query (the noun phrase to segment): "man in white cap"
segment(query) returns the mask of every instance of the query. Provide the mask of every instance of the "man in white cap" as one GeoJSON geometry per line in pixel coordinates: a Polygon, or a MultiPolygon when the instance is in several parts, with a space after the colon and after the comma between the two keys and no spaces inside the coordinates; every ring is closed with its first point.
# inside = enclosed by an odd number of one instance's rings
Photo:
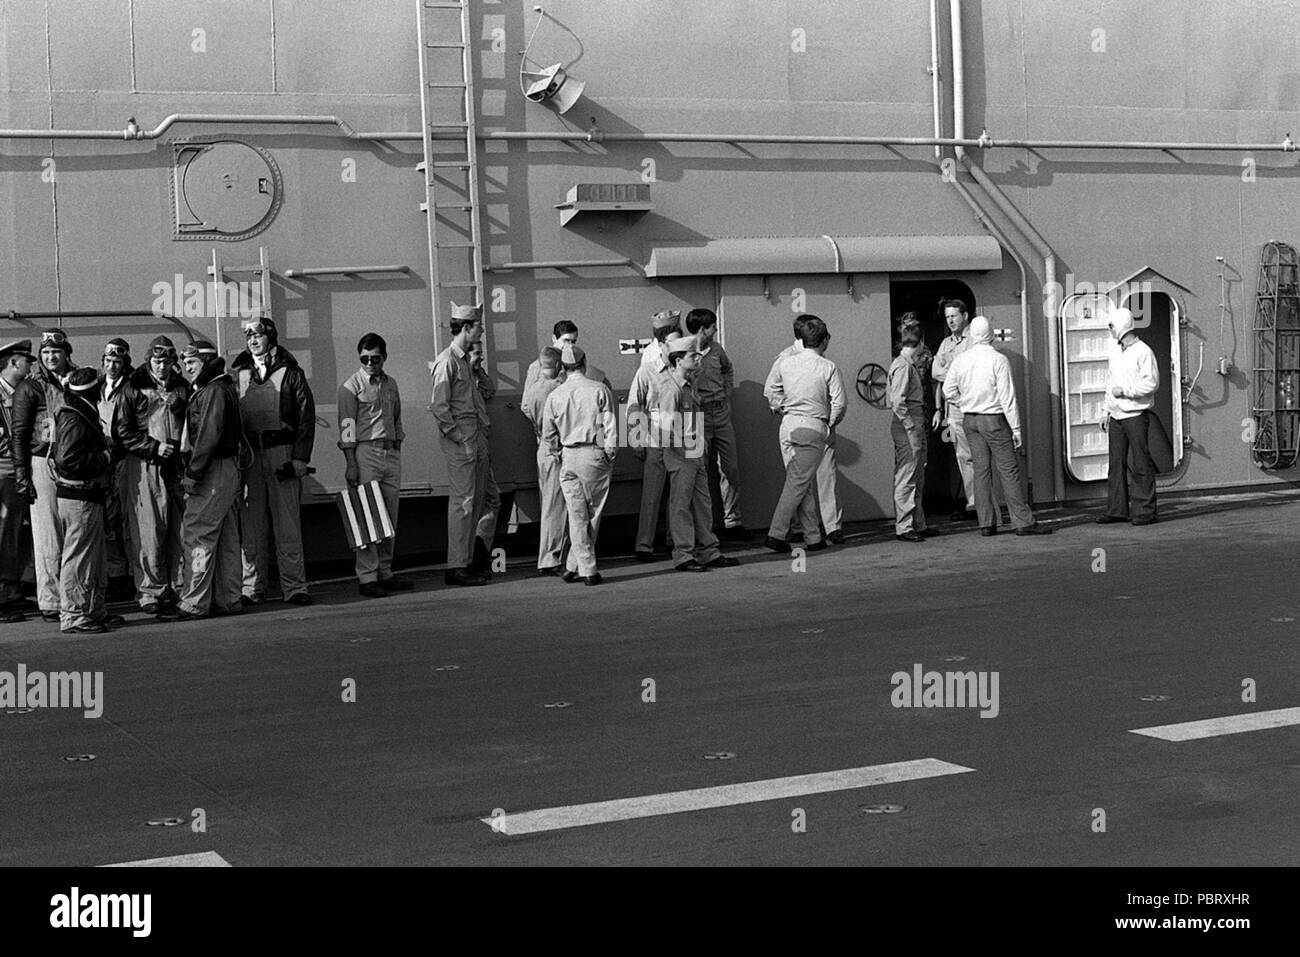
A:
{"type": "Polygon", "coordinates": [[[560,460],[560,481],[567,507],[572,544],[562,580],[572,583],[581,577],[588,586],[599,585],[602,580],[597,570],[595,547],[604,506],[608,495],[618,438],[614,396],[607,386],[587,378],[585,355],[580,347],[567,344],[560,353],[566,379],[548,396],[543,415],[543,442],[552,458],[560,460]]]}
{"type": "Polygon", "coordinates": [[[242,561],[240,550],[239,507],[241,476],[237,461],[244,440],[237,388],[225,369],[225,362],[210,342],[196,339],[181,351],[183,373],[194,389],[187,404],[183,448],[189,455],[182,482],[186,498],[183,519],[184,585],[177,608],[162,608],[159,618],[187,621],[205,618],[212,613],[232,615],[243,612],[241,597],[242,561]]]}
{"type": "Polygon", "coordinates": [[[109,626],[125,623],[120,616],[108,616],[105,605],[108,580],[105,555],[105,504],[112,480],[113,470],[108,439],[104,434],[94,402],[100,376],[91,368],[74,369],[67,379],[64,400],[56,411],[48,457],[54,477],[60,522],[64,530],[60,587],[61,631],[68,633],[104,633],[109,626]]]}
{"type": "Polygon", "coordinates": [[[241,515],[241,544],[243,559],[243,603],[248,606],[266,600],[272,538],[284,601],[301,606],[312,604],[305,573],[300,514],[302,479],[307,474],[314,444],[316,419],[314,398],[305,373],[293,355],[278,343],[278,330],[270,316],[258,316],[243,322],[247,347],[231,364],[232,377],[237,385],[244,433],[253,451],[252,463],[242,474],[247,493],[241,515]]]}
{"type": "Polygon", "coordinates": [[[917,367],[915,355],[922,342],[920,324],[905,323],[900,328],[900,352],[889,368],[887,396],[893,416],[889,425],[894,446],[894,498],[896,539],[916,544],[938,534],[938,529],[928,528],[922,502],[924,488],[928,438],[924,409],[924,387],[920,371],[917,367]]]}
{"type": "Polygon", "coordinates": [[[1160,380],[1157,361],[1151,348],[1141,341],[1134,329],[1134,317],[1129,309],[1121,307],[1111,311],[1108,324],[1116,343],[1110,352],[1106,395],[1100,426],[1109,436],[1108,505],[1105,513],[1097,519],[1098,525],[1128,521],[1135,526],[1149,525],[1157,521],[1156,488],[1156,467],[1149,448],[1148,431],[1160,380]],[[1134,467],[1129,469],[1130,448],[1134,467]]]}
{"type": "Polygon", "coordinates": [[[657,401],[659,441],[670,483],[668,509],[669,523],[673,541],[672,558],[676,571],[702,572],[711,568],[732,567],[740,563],[735,559],[721,554],[713,528],[712,504],[704,458],[705,446],[702,416],[691,380],[699,369],[700,357],[698,341],[692,336],[666,342],[669,371],[659,384],[657,401]]]}
{"type": "MultiPolygon", "coordinates": [[[[833,425],[829,431],[815,477],[816,501],[822,528],[825,532],[825,541],[831,544],[841,545],[845,543],[842,527],[842,511],[838,504],[836,485],[838,476],[835,449],[835,429],[833,425]]],[[[802,330],[810,316],[802,314],[793,320],[794,342],[779,353],[774,361],[764,385],[764,396],[771,406],[780,364],[784,359],[803,351],[802,330]]]]}
{"type": "Polygon", "coordinates": [[[25,621],[24,606],[32,607],[22,596],[21,587],[24,561],[23,526],[28,510],[27,498],[19,493],[16,479],[12,443],[13,402],[15,391],[28,375],[35,356],[31,352],[32,344],[29,338],[8,343],[0,348],[0,622],[11,623],[25,621]]]}
{"type": "Polygon", "coordinates": [[[680,315],[675,311],[663,310],[652,316],[654,342],[644,351],[652,357],[643,356],[628,393],[627,417],[629,441],[635,457],[644,462],[635,556],[641,562],[654,561],[654,544],[667,474],[663,462],[663,450],[659,444],[658,413],[658,386],[670,373],[667,358],[667,343],[683,336],[678,326],[680,315]]]}
{"type": "Polygon", "coordinates": [[[560,350],[549,346],[541,350],[539,359],[541,374],[530,393],[521,404],[522,410],[532,425],[538,446],[536,457],[540,513],[539,522],[539,544],[537,565],[539,577],[561,575],[564,550],[568,537],[568,513],[564,493],[560,483],[560,461],[553,456],[543,439],[546,403],[550,396],[563,382],[560,350]]]}
{"type": "Polygon", "coordinates": [[[135,395],[134,406],[122,410],[133,418],[133,426],[142,434],[143,442],[132,446],[125,459],[124,505],[129,538],[137,552],[137,560],[133,562],[139,608],[147,614],[156,614],[164,607],[176,606],[184,580],[182,534],[184,494],[181,484],[182,461],[179,452],[190,388],[179,371],[177,351],[171,339],[160,334],[151,341],[145,362],[131,374],[128,385],[135,395]]]}
{"type": "Polygon", "coordinates": [[[447,469],[449,487],[447,525],[448,537],[446,583],[459,586],[486,585],[487,579],[469,567],[472,561],[476,526],[482,515],[490,468],[488,437],[490,422],[469,358],[471,346],[483,336],[482,305],[458,305],[452,302],[450,325],[453,340],[436,358],[432,366],[433,391],[429,409],[434,416],[447,469]]]}
{"type": "Polygon", "coordinates": [[[947,372],[943,390],[946,401],[959,405],[973,461],[977,514],[983,537],[996,534],[999,514],[993,491],[993,470],[995,466],[1017,536],[1050,534],[1052,530],[1036,523],[1021,484],[1018,455],[1023,443],[1018,409],[1009,361],[993,347],[990,323],[984,316],[976,316],[969,326],[971,345],[954,359],[947,372]]]}
{"type": "Polygon", "coordinates": [[[60,565],[63,548],[63,528],[59,518],[56,489],[47,464],[49,444],[53,431],[53,416],[62,403],[64,394],[62,380],[76,367],[71,363],[72,346],[63,330],[55,328],[42,333],[38,354],[40,362],[15,390],[13,409],[13,457],[18,491],[29,500],[38,606],[45,621],[60,621],[60,565]]]}
{"type": "Polygon", "coordinates": [[[837,366],[824,356],[831,337],[825,324],[818,316],[804,315],[799,329],[803,348],[779,360],[768,380],[767,394],[772,412],[782,415],[780,430],[781,453],[786,466],[785,482],[771,521],[765,544],[776,552],[791,552],[786,540],[792,521],[797,513],[804,537],[805,550],[814,551],[827,548],[819,530],[815,486],[817,473],[831,431],[843,418],[847,409],[842,379],[837,366]]]}

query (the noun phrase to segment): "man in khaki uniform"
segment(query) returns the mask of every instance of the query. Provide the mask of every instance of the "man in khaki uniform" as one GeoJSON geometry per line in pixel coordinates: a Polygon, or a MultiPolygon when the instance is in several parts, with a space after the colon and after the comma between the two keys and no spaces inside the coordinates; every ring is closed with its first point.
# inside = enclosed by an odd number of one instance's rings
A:
{"type": "Polygon", "coordinates": [[[614,396],[606,385],[587,379],[585,355],[580,347],[568,345],[562,350],[561,357],[566,378],[547,399],[543,417],[543,441],[552,459],[559,459],[559,478],[567,506],[572,543],[563,580],[572,583],[580,577],[591,587],[603,581],[597,570],[595,549],[601,518],[608,494],[617,444],[617,427],[614,396]]]}
{"type": "Polygon", "coordinates": [[[193,389],[187,405],[182,447],[189,455],[182,482],[185,495],[183,538],[184,583],[177,609],[163,608],[158,617],[183,621],[205,618],[212,612],[230,616],[242,612],[241,580],[243,571],[239,535],[239,505],[241,477],[237,459],[244,441],[237,390],[214,346],[205,340],[195,340],[181,352],[182,368],[193,389]]]}
{"type": "Polygon", "coordinates": [[[943,392],[947,375],[957,357],[969,349],[972,344],[966,304],[960,300],[950,299],[943,303],[944,317],[951,334],[941,342],[931,367],[931,377],[934,383],[934,403],[936,409],[932,426],[937,430],[947,424],[958,474],[949,481],[953,491],[954,507],[951,520],[955,522],[970,520],[975,517],[976,504],[972,453],[964,425],[963,413],[958,403],[947,401],[943,392]],[[958,500],[959,495],[964,495],[964,508],[958,500]]]}
{"type": "Polygon", "coordinates": [[[901,350],[889,369],[887,394],[892,414],[890,428],[894,446],[894,497],[896,536],[898,540],[916,543],[938,534],[938,530],[928,528],[922,504],[927,450],[927,434],[924,410],[924,387],[920,371],[916,366],[916,354],[921,343],[920,325],[904,324],[900,330],[901,350]]]}
{"type": "Polygon", "coordinates": [[[658,384],[669,372],[666,348],[669,340],[683,336],[679,328],[680,312],[664,310],[654,314],[652,321],[654,340],[645,350],[629,391],[627,415],[629,440],[635,435],[639,444],[633,444],[634,455],[644,463],[635,556],[641,562],[654,562],[654,544],[667,474],[663,462],[663,451],[659,444],[658,417],[658,384]]]}
{"type": "MultiPolygon", "coordinates": [[[[490,456],[491,417],[489,412],[487,429],[484,441],[489,451],[488,477],[484,492],[481,512],[475,526],[475,536],[471,569],[490,581],[492,576],[491,565],[491,556],[501,508],[501,499],[490,456]]],[[[496,387],[485,365],[482,339],[471,344],[469,359],[476,385],[485,406],[496,395],[496,387]]]]}
{"type": "Polygon", "coordinates": [[[716,337],[719,322],[713,310],[698,308],[688,312],[685,318],[686,334],[696,337],[701,353],[700,366],[694,378],[694,384],[702,412],[706,447],[706,465],[710,473],[716,473],[723,510],[723,537],[731,541],[748,542],[752,537],[742,522],[739,491],[740,475],[738,450],[731,414],[731,394],[734,390],[734,369],[725,349],[716,337]]]}
{"type": "Polygon", "coordinates": [[[483,336],[482,305],[462,306],[452,303],[450,326],[454,340],[437,357],[432,366],[433,391],[429,409],[435,418],[448,475],[448,538],[446,584],[461,586],[486,585],[487,578],[471,569],[476,526],[482,516],[490,471],[488,441],[489,417],[469,359],[470,347],[483,336]]]}
{"type": "Polygon", "coordinates": [[[732,567],[740,563],[735,559],[721,554],[713,529],[712,505],[704,459],[705,450],[702,418],[691,381],[698,369],[700,358],[698,341],[691,336],[670,341],[666,346],[670,373],[660,383],[657,405],[660,442],[670,483],[668,513],[674,545],[672,556],[676,571],[701,572],[718,567],[732,567]]]}
{"type": "Polygon", "coordinates": [[[401,488],[401,448],[404,437],[400,394],[395,380],[383,371],[387,356],[386,341],[373,331],[361,337],[357,345],[360,369],[340,385],[337,396],[340,439],[338,444],[345,458],[345,481],[352,487],[378,480],[384,504],[395,532],[392,537],[358,550],[355,562],[360,594],[366,597],[386,597],[390,592],[412,590],[413,584],[392,572],[401,488]]]}
{"type": "Polygon", "coordinates": [[[562,382],[561,352],[553,347],[545,347],[539,357],[540,377],[523,397],[521,405],[525,415],[533,426],[538,445],[536,457],[540,511],[539,531],[538,572],[540,576],[560,575],[564,549],[568,536],[568,515],[565,497],[560,484],[560,462],[553,456],[543,439],[546,401],[562,382]]]}
{"type": "Polygon", "coordinates": [[[244,433],[253,451],[252,463],[242,474],[247,493],[241,516],[241,543],[243,558],[243,604],[250,605],[262,602],[267,595],[272,537],[284,601],[302,606],[313,604],[307,589],[302,543],[300,506],[303,477],[307,474],[315,436],[315,402],[305,373],[291,353],[278,344],[278,330],[270,317],[257,317],[243,323],[247,347],[230,365],[237,386],[244,433]]]}
{"type": "MultiPolygon", "coordinates": [[[[816,503],[827,543],[839,545],[846,544],[842,528],[842,511],[838,504],[836,484],[838,476],[835,448],[835,429],[831,427],[815,477],[816,503]]],[[[765,382],[764,397],[771,403],[779,365],[785,359],[804,350],[801,338],[803,327],[810,316],[800,315],[793,320],[794,342],[777,355],[765,382]]]]}
{"type": "Polygon", "coordinates": [[[792,520],[797,510],[807,551],[824,549],[827,545],[820,537],[814,485],[830,432],[844,417],[846,406],[842,380],[836,365],[824,356],[831,336],[821,318],[805,315],[801,329],[803,349],[779,360],[768,379],[770,408],[783,416],[780,429],[781,452],[786,465],[786,479],[770,524],[766,545],[776,552],[791,552],[786,540],[792,520]]]}

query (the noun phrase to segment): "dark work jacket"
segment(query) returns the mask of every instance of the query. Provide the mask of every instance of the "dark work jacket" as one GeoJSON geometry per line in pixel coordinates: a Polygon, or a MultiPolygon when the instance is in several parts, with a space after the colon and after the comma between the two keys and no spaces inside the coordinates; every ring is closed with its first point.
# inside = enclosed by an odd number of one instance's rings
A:
{"type": "Polygon", "coordinates": [[[291,459],[309,462],[313,449],[316,424],[314,397],[305,374],[294,356],[283,347],[275,345],[275,359],[268,366],[266,377],[259,377],[251,352],[244,350],[231,363],[231,371],[237,387],[242,376],[247,375],[260,384],[282,367],[287,368],[280,389],[280,418],[284,428],[293,433],[291,459]]]}
{"type": "Polygon", "coordinates": [[[196,379],[186,412],[186,424],[190,449],[190,455],[184,477],[201,482],[213,461],[237,456],[243,436],[236,385],[225,371],[225,360],[218,357],[207,361],[196,379]]]}
{"type": "MultiPolygon", "coordinates": [[[[33,456],[43,457],[47,454],[52,423],[46,413],[51,392],[63,395],[63,386],[38,362],[29,377],[23,380],[15,390],[11,428],[11,451],[18,488],[22,491],[30,490],[31,462],[33,456]]],[[[69,371],[76,366],[69,365],[69,371]]]]}
{"type": "Polygon", "coordinates": [[[174,456],[163,461],[157,457],[162,443],[150,434],[150,418],[164,405],[168,415],[178,417],[180,422],[173,437],[179,439],[191,390],[190,386],[179,373],[171,368],[164,383],[160,385],[153,377],[148,367],[142,365],[133,372],[126,385],[134,392],[130,413],[133,428],[139,431],[142,441],[130,449],[130,453],[155,463],[165,463],[165,473],[179,476],[180,456],[174,456]]]}
{"type": "MultiPolygon", "coordinates": [[[[144,429],[145,423],[140,417],[140,409],[143,398],[131,384],[136,370],[128,367],[124,374],[126,379],[115,392],[109,426],[109,442],[114,462],[123,460],[129,452],[145,458],[151,458],[158,450],[144,429]]],[[[97,398],[101,398],[107,385],[107,377],[101,376],[97,398]]]]}
{"type": "Polygon", "coordinates": [[[76,394],[68,392],[55,414],[53,449],[49,463],[53,465],[58,497],[103,503],[106,499],[111,469],[108,440],[103,433],[97,408],[76,394]]]}

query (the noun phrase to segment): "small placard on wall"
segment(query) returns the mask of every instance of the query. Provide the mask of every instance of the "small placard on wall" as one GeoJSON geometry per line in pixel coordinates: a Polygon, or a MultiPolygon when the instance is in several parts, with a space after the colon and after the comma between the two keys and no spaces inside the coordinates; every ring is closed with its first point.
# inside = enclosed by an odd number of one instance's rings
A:
{"type": "Polygon", "coordinates": [[[652,338],[636,338],[632,339],[619,339],[619,350],[621,355],[633,355],[641,353],[653,340],[652,338]]]}

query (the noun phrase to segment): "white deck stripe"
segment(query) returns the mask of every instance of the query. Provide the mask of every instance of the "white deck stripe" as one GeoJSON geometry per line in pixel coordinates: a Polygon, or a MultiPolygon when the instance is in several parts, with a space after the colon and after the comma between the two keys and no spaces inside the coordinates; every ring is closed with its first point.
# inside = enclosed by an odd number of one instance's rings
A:
{"type": "Polygon", "coordinates": [[[1300,724],[1300,707],[1256,712],[1140,729],[1132,729],[1131,733],[1139,734],[1170,741],[1184,741],[1288,726],[1300,724]]]}
{"type": "Polygon", "coordinates": [[[502,833],[515,835],[774,800],[968,772],[974,769],[931,758],[916,760],[630,798],[594,803],[537,810],[480,819],[502,833]]]}
{"type": "Polygon", "coordinates": [[[382,493],[380,484],[377,480],[372,482],[372,489],[376,513],[380,518],[385,538],[393,537],[395,533],[391,521],[382,493]]]}
{"type": "Polygon", "coordinates": [[[104,865],[101,867],[232,867],[217,852],[209,851],[198,853],[104,865]]]}

